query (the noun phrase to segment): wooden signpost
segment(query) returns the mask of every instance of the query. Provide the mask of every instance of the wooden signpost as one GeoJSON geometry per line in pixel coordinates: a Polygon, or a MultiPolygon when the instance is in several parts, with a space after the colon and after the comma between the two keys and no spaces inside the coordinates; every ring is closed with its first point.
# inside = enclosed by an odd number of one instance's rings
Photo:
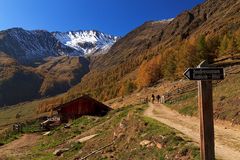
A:
{"type": "Polygon", "coordinates": [[[201,159],[204,160],[213,160],[215,159],[214,142],[214,130],[213,109],[212,88],[212,80],[220,80],[224,79],[224,72],[223,68],[220,68],[206,67],[206,63],[204,60],[203,62],[199,64],[198,68],[189,68],[184,72],[184,76],[190,80],[198,80],[198,103],[200,119],[200,141],[201,159]]]}

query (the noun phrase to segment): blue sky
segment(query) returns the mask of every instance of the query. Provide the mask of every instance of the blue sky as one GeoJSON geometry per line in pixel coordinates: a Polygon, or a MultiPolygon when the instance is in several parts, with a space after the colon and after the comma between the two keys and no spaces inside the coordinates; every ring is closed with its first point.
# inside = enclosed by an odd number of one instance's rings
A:
{"type": "Polygon", "coordinates": [[[176,16],[183,11],[189,9],[204,1],[202,0],[0,0],[0,30],[15,27],[21,27],[25,29],[43,29],[51,31],[64,31],[86,29],[94,29],[115,35],[124,35],[146,21],[153,20],[158,20],[171,18],[176,16]]]}

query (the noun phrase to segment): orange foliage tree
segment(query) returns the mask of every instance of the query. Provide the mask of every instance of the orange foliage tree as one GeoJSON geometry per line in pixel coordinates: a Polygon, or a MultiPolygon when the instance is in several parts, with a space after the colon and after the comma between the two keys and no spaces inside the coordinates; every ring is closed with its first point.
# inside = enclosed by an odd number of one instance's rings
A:
{"type": "Polygon", "coordinates": [[[138,87],[140,88],[150,86],[152,85],[158,80],[162,77],[161,66],[162,68],[161,59],[161,55],[160,55],[153,58],[149,61],[144,61],[139,68],[136,81],[138,87]]]}

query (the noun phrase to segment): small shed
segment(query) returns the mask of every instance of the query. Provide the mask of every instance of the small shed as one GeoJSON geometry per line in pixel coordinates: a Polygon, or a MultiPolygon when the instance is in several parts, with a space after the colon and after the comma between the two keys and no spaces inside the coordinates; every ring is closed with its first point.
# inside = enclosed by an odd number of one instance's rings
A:
{"type": "Polygon", "coordinates": [[[100,102],[94,99],[87,95],[83,95],[83,96],[61,105],[55,108],[56,111],[57,109],[58,115],[59,115],[62,122],[68,122],[68,120],[73,119],[79,118],[80,116],[85,115],[102,116],[106,114],[107,112],[111,110],[111,108],[100,102]]]}

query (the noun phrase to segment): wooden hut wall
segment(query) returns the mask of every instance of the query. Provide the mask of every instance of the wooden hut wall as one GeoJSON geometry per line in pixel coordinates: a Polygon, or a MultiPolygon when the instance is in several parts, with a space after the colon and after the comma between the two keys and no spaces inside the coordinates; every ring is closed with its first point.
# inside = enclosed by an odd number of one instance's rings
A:
{"type": "Polygon", "coordinates": [[[91,98],[86,97],[82,97],[74,101],[64,104],[63,105],[60,110],[59,113],[65,118],[63,119],[68,119],[77,118],[83,115],[102,115],[106,113],[106,112],[110,110],[110,108],[109,108],[103,104],[102,104],[95,100],[91,98]]]}

